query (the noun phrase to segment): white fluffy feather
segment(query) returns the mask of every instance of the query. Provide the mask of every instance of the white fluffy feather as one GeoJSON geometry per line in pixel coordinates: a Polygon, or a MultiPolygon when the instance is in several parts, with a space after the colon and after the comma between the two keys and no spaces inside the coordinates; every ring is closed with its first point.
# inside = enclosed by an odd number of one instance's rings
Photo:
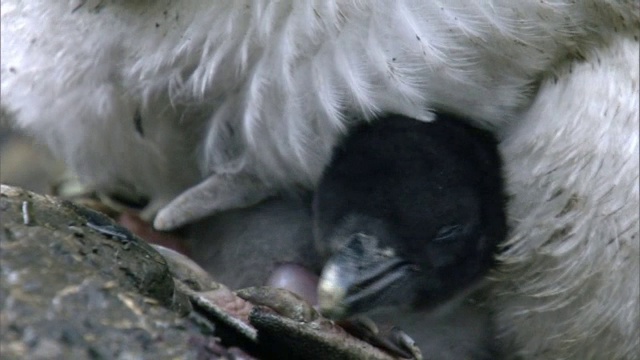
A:
{"type": "MultiPolygon", "coordinates": [[[[503,148],[513,200],[509,210],[514,229],[496,284],[501,324],[521,353],[532,359],[635,358],[639,352],[638,297],[638,40],[640,17],[636,1],[591,0],[577,1],[446,1],[426,0],[207,1],[2,0],[2,106],[14,115],[18,124],[44,141],[88,182],[107,190],[135,190],[151,196],[157,209],[183,193],[167,214],[190,213],[176,204],[193,204],[192,199],[216,200],[205,184],[217,183],[207,176],[239,174],[252,189],[239,193],[246,203],[256,200],[257,193],[314,186],[333,146],[355,118],[372,118],[380,112],[394,112],[429,120],[431,108],[442,108],[468,115],[505,136],[503,148]],[[141,114],[143,134],[138,133],[133,118],[141,114]]],[[[199,217],[212,210],[223,210],[229,204],[201,210],[199,217]]],[[[190,220],[189,215],[169,226],[190,220]]]]}
{"type": "Polygon", "coordinates": [[[501,257],[503,265],[495,276],[498,281],[497,307],[503,329],[524,346],[521,350],[530,359],[637,359],[640,355],[640,323],[638,303],[640,294],[639,187],[639,46],[636,40],[616,37],[605,47],[585,52],[585,62],[564,64],[555,77],[551,76],[545,79],[536,98],[519,123],[507,131],[502,147],[507,169],[506,177],[511,197],[509,212],[512,228],[507,250],[501,257]]]}

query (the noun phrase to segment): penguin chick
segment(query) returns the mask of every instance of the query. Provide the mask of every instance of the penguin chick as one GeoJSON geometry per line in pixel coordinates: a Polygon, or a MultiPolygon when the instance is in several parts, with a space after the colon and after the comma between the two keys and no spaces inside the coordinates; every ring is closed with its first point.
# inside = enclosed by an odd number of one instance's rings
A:
{"type": "Polygon", "coordinates": [[[319,251],[329,257],[323,269],[318,290],[319,307],[324,315],[336,319],[386,308],[410,307],[416,309],[428,309],[443,303],[477,284],[490,268],[498,245],[505,237],[506,226],[501,163],[495,138],[488,132],[469,126],[464,119],[439,113],[434,122],[424,122],[394,114],[355,128],[334,151],[331,162],[324,172],[314,197],[314,234],[319,251]]]}
{"type": "MultiPolygon", "coordinates": [[[[233,289],[264,285],[285,288],[299,295],[312,304],[317,303],[315,289],[323,265],[315,248],[312,233],[311,195],[300,198],[279,196],[247,208],[224,212],[190,225],[185,229],[189,242],[192,258],[218,281],[233,289]]],[[[381,331],[361,334],[386,339],[397,347],[404,348],[401,339],[396,339],[393,333],[385,334],[384,329],[398,327],[416,342],[425,358],[436,360],[478,359],[497,360],[502,351],[495,338],[494,319],[490,309],[481,305],[483,299],[476,297],[474,302],[454,300],[440,307],[435,311],[418,309],[380,314],[370,317],[381,331]]]]}

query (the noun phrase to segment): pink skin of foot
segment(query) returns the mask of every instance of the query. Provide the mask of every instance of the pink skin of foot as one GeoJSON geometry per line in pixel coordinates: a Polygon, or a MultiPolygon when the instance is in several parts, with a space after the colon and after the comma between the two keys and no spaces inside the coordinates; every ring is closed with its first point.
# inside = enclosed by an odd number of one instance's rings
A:
{"type": "Polygon", "coordinates": [[[298,295],[312,305],[317,305],[317,285],[319,277],[306,268],[300,265],[292,263],[284,263],[276,267],[276,268],[271,274],[266,284],[267,286],[286,289],[298,295]]]}

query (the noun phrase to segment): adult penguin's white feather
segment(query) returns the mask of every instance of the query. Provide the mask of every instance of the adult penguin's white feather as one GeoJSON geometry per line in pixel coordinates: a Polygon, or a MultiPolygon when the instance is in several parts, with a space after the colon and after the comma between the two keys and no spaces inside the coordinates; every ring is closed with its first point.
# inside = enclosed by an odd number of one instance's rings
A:
{"type": "Polygon", "coordinates": [[[17,124],[45,142],[85,180],[106,191],[143,193],[152,199],[151,212],[161,208],[159,225],[170,227],[238,205],[254,203],[267,194],[297,186],[311,187],[316,183],[336,141],[356,119],[371,119],[383,111],[429,120],[431,108],[440,108],[479,120],[479,124],[499,131],[504,137],[503,153],[513,200],[509,210],[514,227],[497,288],[501,323],[522,353],[531,358],[633,358],[639,349],[638,292],[638,73],[639,8],[636,1],[591,0],[579,1],[435,1],[403,0],[349,1],[104,1],[100,0],[32,1],[2,0],[2,108],[14,116],[17,124]]]}
{"type": "Polygon", "coordinates": [[[184,157],[139,150],[155,141],[161,149],[182,141],[205,144],[195,154],[200,175],[245,171],[274,187],[314,184],[349,115],[369,117],[386,110],[428,120],[431,106],[446,107],[498,127],[529,102],[539,79],[564,59],[599,43],[617,26],[622,33],[637,25],[637,11],[633,3],[588,1],[575,4],[560,2],[522,2],[515,6],[511,1],[475,2],[392,1],[365,2],[349,1],[322,2],[270,1],[173,4],[156,2],[104,3],[96,1],[68,2],[19,2],[4,0],[2,72],[3,105],[17,113],[19,123],[46,133],[55,150],[67,158],[82,176],[102,186],[112,186],[116,179],[141,189],[154,197],[170,198],[200,176],[177,179],[171,174],[159,182],[153,171],[139,171],[141,163],[167,162],[181,170],[184,157]],[[56,127],[63,119],[122,126],[112,140],[125,153],[136,152],[140,155],[117,162],[99,161],[101,177],[80,154],[100,135],[79,131],[70,136],[70,126],[56,127]],[[138,109],[148,132],[160,124],[196,127],[193,134],[177,131],[160,139],[131,139],[131,122],[138,109]],[[204,114],[201,118],[184,115],[184,108],[204,114]],[[317,133],[327,134],[317,141],[317,133]]]}
{"type": "Polygon", "coordinates": [[[637,359],[640,353],[638,299],[640,295],[639,188],[639,153],[638,142],[640,49],[636,40],[617,38],[605,47],[585,53],[585,62],[564,65],[555,77],[550,77],[543,82],[538,95],[521,122],[507,133],[502,149],[507,167],[506,178],[512,198],[509,210],[512,221],[512,235],[501,258],[503,264],[498,274],[499,288],[496,304],[503,330],[514,335],[528,358],[637,359]]]}

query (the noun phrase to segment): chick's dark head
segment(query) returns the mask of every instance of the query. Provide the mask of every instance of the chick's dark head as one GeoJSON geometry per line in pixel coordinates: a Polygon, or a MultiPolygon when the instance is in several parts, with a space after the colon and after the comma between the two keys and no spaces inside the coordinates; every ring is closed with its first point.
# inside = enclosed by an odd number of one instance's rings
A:
{"type": "Polygon", "coordinates": [[[493,256],[506,231],[500,160],[495,139],[487,132],[471,127],[459,119],[440,114],[436,121],[428,123],[399,116],[390,116],[354,129],[336,149],[331,162],[325,171],[314,197],[314,229],[317,246],[327,257],[318,288],[318,298],[321,311],[331,318],[342,318],[386,308],[435,306],[468,289],[486,274],[493,262],[493,256]]]}

